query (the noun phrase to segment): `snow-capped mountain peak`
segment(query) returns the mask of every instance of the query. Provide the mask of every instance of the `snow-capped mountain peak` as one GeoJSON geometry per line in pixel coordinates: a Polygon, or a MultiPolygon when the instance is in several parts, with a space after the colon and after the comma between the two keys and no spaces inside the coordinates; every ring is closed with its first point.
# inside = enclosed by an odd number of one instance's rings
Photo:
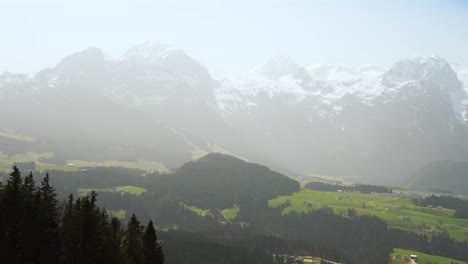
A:
{"type": "Polygon", "coordinates": [[[174,53],[183,53],[181,50],[167,44],[155,42],[146,42],[146,43],[132,47],[125,52],[121,58],[125,60],[141,60],[150,62],[154,63],[158,63],[162,60],[166,59],[169,56],[174,53]]]}
{"type": "Polygon", "coordinates": [[[335,175],[355,170],[356,175],[373,175],[387,169],[392,176],[401,172],[390,169],[403,167],[402,162],[409,161],[408,166],[432,160],[466,156],[468,152],[468,96],[459,78],[468,82],[460,65],[455,71],[447,61],[439,57],[415,57],[398,61],[388,69],[377,65],[349,66],[343,64],[303,66],[286,57],[278,57],[245,74],[235,75],[210,73],[203,65],[179,49],[163,44],[150,42],[129,49],[119,60],[109,59],[100,49],[91,48],[68,56],[54,68],[43,70],[33,77],[6,73],[0,75],[0,96],[5,112],[11,111],[5,105],[26,100],[42,107],[49,107],[51,114],[62,106],[74,113],[86,109],[89,98],[96,100],[97,105],[116,106],[107,110],[110,118],[119,117],[112,109],[130,109],[172,127],[209,138],[213,142],[238,147],[231,139],[238,137],[253,140],[239,149],[248,153],[254,148],[271,155],[273,159],[303,171],[318,170],[326,171],[335,167],[336,160],[342,161],[350,170],[332,171],[335,175]],[[55,95],[59,100],[52,99],[55,95]]]}
{"type": "Polygon", "coordinates": [[[400,83],[411,81],[427,81],[439,84],[442,89],[457,89],[462,86],[457,76],[457,75],[449,63],[443,58],[436,56],[424,57],[418,56],[412,58],[400,60],[393,65],[385,74],[383,78],[383,84],[387,86],[397,85],[400,83]]]}
{"type": "Polygon", "coordinates": [[[254,71],[262,75],[272,79],[277,79],[287,75],[294,75],[305,68],[295,62],[292,58],[285,56],[277,56],[265,63],[255,68],[254,71]]]}
{"type": "Polygon", "coordinates": [[[174,47],[170,45],[154,42],[148,42],[141,45],[138,45],[131,48],[120,58],[120,62],[134,68],[138,68],[145,71],[151,69],[152,69],[153,74],[158,74],[162,72],[166,72],[166,74],[172,75],[176,78],[203,79],[211,79],[210,74],[206,68],[200,62],[186,54],[183,50],[174,47]]]}
{"type": "Polygon", "coordinates": [[[89,67],[94,67],[97,65],[101,65],[107,61],[111,60],[110,56],[106,54],[100,49],[94,47],[90,47],[83,50],[72,54],[66,57],[57,64],[56,69],[60,71],[76,71],[80,70],[81,71],[85,70],[89,67]]]}

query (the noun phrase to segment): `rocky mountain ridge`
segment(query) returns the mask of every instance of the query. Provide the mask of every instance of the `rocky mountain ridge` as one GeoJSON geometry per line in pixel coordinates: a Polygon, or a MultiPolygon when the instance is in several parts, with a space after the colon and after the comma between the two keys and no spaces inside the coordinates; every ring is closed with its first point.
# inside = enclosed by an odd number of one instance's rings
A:
{"type": "MultiPolygon", "coordinates": [[[[354,66],[340,65],[300,65],[286,57],[278,57],[242,75],[214,74],[202,64],[179,49],[159,43],[148,43],[131,48],[118,59],[113,59],[97,48],[90,48],[66,57],[54,67],[46,69],[33,76],[9,73],[0,74],[0,103],[21,101],[48,107],[55,105],[55,111],[67,105],[77,105],[71,110],[77,118],[88,118],[75,112],[88,107],[89,98],[93,98],[103,126],[110,119],[116,118],[113,107],[123,112],[131,111],[150,127],[167,127],[196,136],[201,143],[196,146],[206,152],[213,150],[205,146],[221,146],[226,150],[269,165],[301,173],[313,173],[357,176],[379,181],[399,182],[423,165],[438,160],[466,160],[468,156],[468,95],[466,89],[467,73],[457,66],[457,71],[444,59],[436,56],[402,59],[389,68],[373,65],[354,66]]],[[[28,126],[4,125],[4,129],[26,132],[28,126]]],[[[132,136],[124,138],[125,145],[133,146],[132,136]]],[[[182,152],[194,152],[192,145],[188,151],[181,147],[182,152]]],[[[27,122],[28,114],[24,113],[22,123],[27,122]]],[[[9,119],[4,117],[3,124],[8,124],[9,119]]],[[[115,127],[125,127],[125,121],[115,127]]]]}

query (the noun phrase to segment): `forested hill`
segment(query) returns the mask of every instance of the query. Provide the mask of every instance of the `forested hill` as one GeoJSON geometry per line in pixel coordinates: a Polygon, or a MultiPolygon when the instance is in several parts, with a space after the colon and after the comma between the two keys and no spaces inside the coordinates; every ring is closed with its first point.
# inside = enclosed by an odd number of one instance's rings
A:
{"type": "Polygon", "coordinates": [[[204,208],[225,208],[237,205],[250,204],[255,201],[266,203],[268,199],[271,199],[279,195],[284,195],[300,190],[300,184],[296,181],[277,172],[273,171],[266,167],[254,163],[250,163],[234,157],[221,154],[209,154],[195,161],[188,162],[178,169],[174,175],[161,176],[159,184],[160,188],[165,189],[189,202],[194,205],[204,208]]]}

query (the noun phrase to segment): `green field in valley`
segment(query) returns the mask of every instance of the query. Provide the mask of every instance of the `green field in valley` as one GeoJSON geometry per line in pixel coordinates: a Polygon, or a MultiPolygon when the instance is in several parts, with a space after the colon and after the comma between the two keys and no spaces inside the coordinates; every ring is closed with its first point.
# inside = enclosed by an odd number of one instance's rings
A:
{"type": "Polygon", "coordinates": [[[120,220],[121,220],[125,219],[126,215],[126,211],[122,209],[118,210],[117,212],[117,210],[113,210],[109,211],[109,215],[112,217],[114,217],[120,220]]]}
{"type": "Polygon", "coordinates": [[[168,173],[172,171],[163,164],[159,162],[145,161],[117,161],[109,160],[101,162],[78,160],[68,160],[66,164],[60,165],[51,163],[50,160],[54,158],[54,154],[49,152],[43,153],[28,152],[14,155],[10,155],[3,154],[0,150],[0,171],[8,173],[10,172],[14,163],[35,162],[37,171],[45,172],[54,170],[65,171],[78,171],[85,168],[92,167],[121,167],[131,169],[137,169],[142,170],[148,173],[150,172],[157,171],[161,173],[168,173]]]}
{"type": "Polygon", "coordinates": [[[148,190],[146,190],[146,189],[134,186],[115,186],[117,187],[101,188],[97,189],[85,188],[79,188],[78,191],[81,195],[85,195],[89,193],[94,190],[98,193],[103,192],[120,193],[121,195],[128,194],[132,195],[139,196],[148,190]]]}
{"type": "Polygon", "coordinates": [[[373,215],[385,220],[392,227],[428,235],[443,232],[443,230],[447,230],[450,236],[459,241],[468,239],[468,219],[460,219],[452,218],[455,210],[420,207],[413,205],[409,199],[387,196],[364,194],[329,192],[323,192],[305,189],[291,195],[277,197],[269,201],[269,207],[277,207],[289,202],[291,204],[283,210],[283,215],[294,212],[301,213],[307,213],[318,209],[325,205],[333,208],[336,214],[347,216],[348,208],[354,208],[358,215],[373,215]]]}
{"type": "MultiPolygon", "coordinates": [[[[142,170],[146,172],[150,172],[157,171],[163,173],[167,173],[171,170],[165,166],[161,163],[157,162],[141,161],[115,161],[109,160],[101,162],[97,162],[78,160],[68,160],[67,165],[63,166],[57,166],[57,170],[61,170],[64,166],[66,170],[79,170],[84,168],[95,167],[119,167],[131,169],[137,169],[142,170]]],[[[49,170],[54,168],[52,164],[49,164],[49,170]]]]}
{"type": "Polygon", "coordinates": [[[195,206],[190,206],[186,204],[182,203],[179,203],[187,210],[189,210],[195,213],[200,216],[205,217],[214,217],[214,216],[210,211],[210,210],[199,208],[195,206]]]}
{"type": "Polygon", "coordinates": [[[431,255],[420,252],[409,250],[395,248],[392,254],[391,255],[391,264],[406,264],[407,262],[404,257],[405,256],[413,255],[417,255],[419,260],[417,263],[420,264],[466,264],[466,262],[452,259],[438,256],[431,255]]]}
{"type": "Polygon", "coordinates": [[[231,207],[233,208],[228,208],[221,211],[221,213],[225,219],[226,220],[230,221],[234,220],[239,212],[240,208],[236,207],[231,207]]]}
{"type": "MultiPolygon", "coordinates": [[[[205,217],[209,216],[210,217],[214,217],[214,215],[211,211],[207,209],[203,209],[192,205],[192,206],[182,203],[180,204],[187,210],[189,210],[195,213],[200,216],[205,217]]],[[[235,220],[236,217],[240,210],[240,208],[236,206],[233,206],[235,207],[225,209],[220,211],[221,215],[223,216],[226,221],[231,221],[235,220]]]]}
{"type": "Polygon", "coordinates": [[[35,162],[38,168],[38,170],[40,165],[45,164],[43,161],[51,159],[54,157],[54,153],[42,153],[28,152],[19,154],[11,155],[10,156],[5,154],[0,151],[0,171],[8,173],[11,172],[13,164],[16,163],[31,162],[35,162]]]}

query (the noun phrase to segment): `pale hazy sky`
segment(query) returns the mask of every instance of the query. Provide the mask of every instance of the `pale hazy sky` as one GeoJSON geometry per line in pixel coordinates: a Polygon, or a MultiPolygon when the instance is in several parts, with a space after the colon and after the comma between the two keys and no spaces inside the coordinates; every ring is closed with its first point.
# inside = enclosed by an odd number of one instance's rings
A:
{"type": "Polygon", "coordinates": [[[152,0],[114,1],[20,0],[0,0],[0,71],[33,72],[48,66],[53,66],[65,56],[91,46],[100,48],[114,57],[118,57],[131,46],[149,41],[166,43],[180,48],[212,69],[231,71],[247,70],[277,55],[287,55],[303,64],[326,63],[364,64],[372,63],[388,65],[401,58],[416,55],[439,55],[449,60],[468,65],[468,1],[431,0],[353,1],[271,0],[247,1],[233,0],[229,1],[177,0],[158,1],[152,0]]]}

